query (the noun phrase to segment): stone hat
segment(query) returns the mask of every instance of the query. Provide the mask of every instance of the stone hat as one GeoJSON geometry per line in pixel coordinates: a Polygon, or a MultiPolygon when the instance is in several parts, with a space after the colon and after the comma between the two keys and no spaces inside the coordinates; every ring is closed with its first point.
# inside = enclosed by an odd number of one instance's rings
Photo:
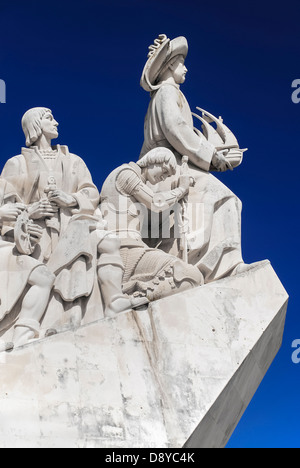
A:
{"type": "Polygon", "coordinates": [[[166,35],[160,35],[149,48],[148,60],[144,68],[140,84],[143,89],[149,92],[153,91],[159,88],[156,81],[163,68],[175,57],[179,55],[187,56],[188,50],[188,44],[185,37],[178,37],[172,40],[168,39],[166,35]]]}

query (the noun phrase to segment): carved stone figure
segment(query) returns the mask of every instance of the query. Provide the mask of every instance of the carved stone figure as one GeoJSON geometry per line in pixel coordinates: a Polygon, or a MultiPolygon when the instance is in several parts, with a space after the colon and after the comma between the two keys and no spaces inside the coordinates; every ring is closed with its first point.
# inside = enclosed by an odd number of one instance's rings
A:
{"type": "Polygon", "coordinates": [[[21,154],[12,158],[6,164],[1,175],[15,188],[19,197],[28,207],[29,215],[42,230],[40,242],[33,255],[36,259],[45,264],[55,276],[53,292],[44,323],[51,328],[55,324],[60,323],[61,318],[80,324],[84,312],[94,310],[93,319],[101,318],[101,302],[104,301],[104,314],[111,315],[140,305],[143,301],[123,295],[122,290],[123,267],[118,246],[115,239],[108,233],[97,209],[99,201],[99,193],[83,160],[70,152],[66,146],[51,146],[52,139],[58,138],[57,123],[50,109],[44,108],[34,108],[26,112],[22,120],[22,126],[25,134],[27,148],[22,148],[21,154]],[[70,318],[65,312],[70,312],[70,318]]]}
{"type": "MultiPolygon", "coordinates": [[[[204,276],[206,283],[241,271],[247,267],[243,262],[241,250],[241,202],[229,189],[209,172],[214,170],[223,171],[232,168],[231,162],[237,163],[234,158],[227,157],[231,147],[224,147],[219,148],[208,140],[202,133],[194,128],[193,117],[188,103],[179,86],[185,82],[187,70],[185,66],[185,61],[188,51],[188,43],[184,37],[178,37],[172,41],[162,34],[150,48],[150,52],[141,79],[141,85],[146,91],[151,93],[151,100],[145,120],[144,143],[141,152],[141,157],[154,148],[163,146],[172,150],[176,156],[179,166],[183,155],[189,158],[190,175],[195,178],[195,185],[190,190],[188,197],[189,211],[193,214],[190,220],[190,232],[188,238],[188,262],[197,266],[204,276]]],[[[160,248],[168,252],[178,255],[178,243],[173,239],[162,241],[160,248]]],[[[241,156],[243,150],[239,150],[234,156],[241,156]]],[[[158,189],[165,189],[165,184],[158,189]]],[[[169,187],[173,180],[169,180],[169,187]]]]}
{"type": "MultiPolygon", "coordinates": [[[[25,206],[17,202],[18,198],[13,187],[1,178],[0,183],[0,221],[2,230],[6,232],[6,240],[0,240],[1,255],[0,260],[0,282],[1,286],[0,317],[0,335],[3,336],[8,329],[14,326],[14,331],[11,343],[3,341],[0,345],[0,350],[19,346],[32,339],[39,337],[40,323],[47,306],[55,277],[43,263],[19,251],[15,245],[11,225],[21,216],[25,206]]],[[[28,235],[30,239],[31,251],[37,244],[42,234],[41,229],[38,225],[28,222],[28,235]]]]}
{"type": "Polygon", "coordinates": [[[199,270],[177,258],[158,249],[150,249],[142,239],[142,228],[149,211],[161,212],[173,206],[189,192],[190,179],[187,175],[180,176],[178,187],[169,191],[158,193],[154,193],[147,183],[155,185],[176,173],[177,165],[175,157],[170,150],[163,148],[157,148],[147,154],[137,163],[124,164],[113,171],[104,182],[101,193],[101,209],[103,217],[108,224],[108,230],[115,232],[121,239],[121,254],[125,269],[123,281],[123,291],[132,294],[145,294],[149,300],[154,300],[188,288],[198,286],[203,283],[203,277],[199,270]]]}

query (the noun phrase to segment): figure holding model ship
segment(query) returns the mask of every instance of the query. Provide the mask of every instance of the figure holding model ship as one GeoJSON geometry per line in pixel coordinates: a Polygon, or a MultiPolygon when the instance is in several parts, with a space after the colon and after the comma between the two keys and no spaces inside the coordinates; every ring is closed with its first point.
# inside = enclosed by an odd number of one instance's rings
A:
{"type": "MultiPolygon", "coordinates": [[[[184,37],[178,37],[172,41],[164,35],[160,35],[149,49],[148,60],[144,68],[141,80],[141,87],[150,93],[151,99],[145,120],[144,133],[144,142],[140,157],[155,147],[167,147],[175,154],[179,167],[183,156],[189,157],[189,175],[195,179],[195,184],[190,189],[187,200],[189,215],[189,233],[185,234],[188,247],[188,262],[197,266],[203,275],[206,283],[249,269],[249,265],[244,264],[241,249],[241,203],[234,193],[218,180],[211,172],[231,170],[238,166],[242,161],[244,150],[240,148],[234,135],[223,122],[201,108],[197,108],[202,115],[192,114],[190,107],[179,86],[185,82],[187,71],[185,61],[188,51],[188,43],[184,37]],[[202,131],[194,127],[193,116],[202,123],[202,131]],[[210,123],[216,123],[216,130],[210,123]]],[[[177,256],[182,255],[176,239],[162,239],[160,246],[163,250],[177,256]]],[[[165,190],[169,187],[164,183],[157,190],[165,190]]],[[[168,179],[167,183],[171,186],[176,177],[172,180],[168,179]]]]}

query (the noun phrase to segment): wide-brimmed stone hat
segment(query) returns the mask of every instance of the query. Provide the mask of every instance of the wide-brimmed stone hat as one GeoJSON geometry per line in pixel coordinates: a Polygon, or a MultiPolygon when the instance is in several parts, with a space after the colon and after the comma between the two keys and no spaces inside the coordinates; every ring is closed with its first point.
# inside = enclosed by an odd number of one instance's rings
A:
{"type": "Polygon", "coordinates": [[[140,83],[143,89],[149,92],[153,91],[159,88],[157,81],[159,75],[165,66],[175,57],[179,55],[187,56],[188,50],[188,43],[185,37],[181,36],[171,40],[165,35],[160,35],[149,48],[148,61],[147,61],[143,71],[140,83]]]}

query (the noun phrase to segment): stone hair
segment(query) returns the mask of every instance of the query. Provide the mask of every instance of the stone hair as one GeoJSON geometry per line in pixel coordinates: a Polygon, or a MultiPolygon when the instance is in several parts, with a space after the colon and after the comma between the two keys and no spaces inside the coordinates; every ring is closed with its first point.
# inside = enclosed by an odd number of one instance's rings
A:
{"type": "Polygon", "coordinates": [[[175,157],[173,153],[167,148],[162,147],[160,148],[156,148],[150,151],[137,162],[137,165],[142,168],[147,167],[152,164],[163,164],[167,165],[171,168],[173,176],[176,174],[177,162],[175,157]]]}
{"type": "Polygon", "coordinates": [[[42,135],[41,124],[41,120],[45,114],[49,112],[52,114],[52,112],[49,108],[37,107],[27,111],[24,115],[22,119],[22,128],[25,135],[26,141],[26,146],[29,147],[33,145],[38,139],[42,135]]]}

